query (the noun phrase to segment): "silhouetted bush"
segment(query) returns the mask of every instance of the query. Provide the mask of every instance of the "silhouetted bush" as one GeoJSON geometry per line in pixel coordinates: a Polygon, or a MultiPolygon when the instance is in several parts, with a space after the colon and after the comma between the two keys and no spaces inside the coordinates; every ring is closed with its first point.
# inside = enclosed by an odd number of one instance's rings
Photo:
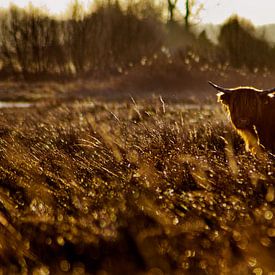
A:
{"type": "MultiPolygon", "coordinates": [[[[97,72],[102,73],[121,72],[126,68],[140,62],[142,58],[151,56],[162,47],[162,25],[152,12],[149,16],[144,3],[142,8],[132,5],[124,9],[117,2],[98,5],[95,11],[82,15],[80,11],[80,6],[76,5],[72,7],[72,17],[66,20],[55,19],[34,8],[26,10],[13,6],[6,12],[2,12],[1,17],[0,33],[1,37],[0,54],[2,61],[2,72],[21,74],[25,77],[32,75],[83,75],[97,72]]],[[[152,5],[148,4],[149,8],[153,9],[152,5]]]]}
{"type": "Polygon", "coordinates": [[[220,54],[219,54],[221,61],[225,62],[229,61],[231,65],[237,68],[247,67],[248,69],[252,70],[256,68],[274,68],[273,62],[275,58],[274,49],[269,45],[267,41],[256,35],[255,29],[253,25],[249,22],[243,19],[238,18],[237,16],[233,16],[226,21],[221,28],[219,38],[220,54]]]}
{"type": "Polygon", "coordinates": [[[67,73],[68,69],[66,67],[67,57],[67,50],[64,34],[64,22],[57,20],[51,18],[37,9],[31,8],[27,11],[14,6],[12,6],[7,12],[3,12],[1,18],[0,32],[1,34],[1,43],[0,48],[3,65],[2,70],[15,74],[19,73],[25,76],[29,75],[46,74],[67,73]]]}

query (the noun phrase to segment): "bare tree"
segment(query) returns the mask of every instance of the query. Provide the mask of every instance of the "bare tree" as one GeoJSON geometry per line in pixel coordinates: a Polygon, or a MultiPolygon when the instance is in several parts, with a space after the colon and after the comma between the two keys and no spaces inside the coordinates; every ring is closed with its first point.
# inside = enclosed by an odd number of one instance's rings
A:
{"type": "Polygon", "coordinates": [[[170,22],[174,22],[174,13],[176,9],[176,7],[178,0],[167,0],[168,2],[168,9],[169,17],[168,21],[170,22]]]}
{"type": "Polygon", "coordinates": [[[193,20],[198,17],[199,14],[203,7],[203,4],[198,4],[196,0],[186,0],[185,3],[185,14],[184,18],[185,24],[186,29],[188,30],[191,24],[191,19],[192,17],[192,21],[193,20]]]}
{"type": "MultiPolygon", "coordinates": [[[[198,14],[202,8],[202,4],[201,3],[198,7],[196,4],[198,2],[195,0],[185,0],[185,5],[183,13],[184,13],[184,18],[185,26],[187,30],[189,29],[190,25],[191,18],[196,17],[197,13],[198,14]]],[[[175,20],[175,13],[177,9],[178,0],[167,0],[168,7],[167,5],[168,11],[168,22],[174,22],[175,20]]]]}
{"type": "Polygon", "coordinates": [[[190,24],[189,20],[191,12],[190,9],[190,2],[191,1],[187,0],[185,2],[185,12],[186,10],[185,15],[185,25],[186,29],[189,29],[189,24],[190,24]]]}

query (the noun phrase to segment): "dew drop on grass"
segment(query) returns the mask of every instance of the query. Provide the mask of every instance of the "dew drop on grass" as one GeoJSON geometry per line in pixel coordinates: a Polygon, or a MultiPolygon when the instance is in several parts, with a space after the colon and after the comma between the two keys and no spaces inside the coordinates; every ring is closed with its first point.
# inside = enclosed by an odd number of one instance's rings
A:
{"type": "Polygon", "coordinates": [[[250,257],[248,260],[248,265],[252,267],[256,266],[257,263],[257,259],[254,257],[250,257]]]}
{"type": "Polygon", "coordinates": [[[270,238],[266,237],[262,238],[261,237],[260,241],[263,246],[268,247],[271,245],[271,241],[270,238]]]}
{"type": "Polygon", "coordinates": [[[60,263],[60,267],[61,271],[66,272],[68,272],[70,269],[70,263],[66,260],[62,260],[60,263]]]}
{"type": "Polygon", "coordinates": [[[101,220],[100,222],[100,226],[101,228],[105,228],[107,226],[107,222],[105,220],[101,220]]]}
{"type": "Polygon", "coordinates": [[[179,222],[179,220],[176,216],[173,220],[173,225],[177,225],[179,222]]]}
{"type": "Polygon", "coordinates": [[[56,242],[57,240],[57,243],[61,246],[63,246],[65,243],[64,238],[62,236],[58,236],[56,242]]]}
{"type": "Polygon", "coordinates": [[[254,269],[253,268],[253,273],[256,275],[262,275],[263,274],[263,270],[259,267],[254,269]]]}
{"type": "Polygon", "coordinates": [[[85,271],[85,265],[81,263],[77,263],[73,268],[72,273],[74,275],[82,275],[86,274],[85,271]]]}
{"type": "Polygon", "coordinates": [[[46,240],[46,244],[49,245],[51,245],[52,244],[52,240],[49,236],[46,240]]]}
{"type": "Polygon", "coordinates": [[[63,216],[64,215],[60,214],[57,216],[57,219],[60,223],[63,219],[63,216]]]}
{"type": "Polygon", "coordinates": [[[46,266],[42,266],[38,268],[35,268],[32,274],[35,275],[49,275],[50,273],[50,271],[48,267],[46,266]]]}
{"type": "Polygon", "coordinates": [[[275,237],[275,228],[269,228],[267,231],[268,236],[271,237],[275,237]]]}
{"type": "Polygon", "coordinates": [[[266,201],[271,202],[274,200],[274,187],[270,186],[268,189],[266,196],[266,201]]]}
{"type": "Polygon", "coordinates": [[[273,217],[273,212],[269,210],[267,210],[266,212],[265,210],[264,216],[266,220],[271,220],[273,217]]]}
{"type": "Polygon", "coordinates": [[[185,252],[185,256],[189,258],[191,257],[195,257],[196,253],[194,250],[186,250],[185,252]]]}
{"type": "Polygon", "coordinates": [[[187,262],[183,262],[181,265],[183,269],[187,269],[185,270],[189,269],[189,263],[187,262]]]}
{"type": "Polygon", "coordinates": [[[140,195],[138,190],[132,190],[132,191],[133,196],[136,200],[139,196],[140,195]]]}

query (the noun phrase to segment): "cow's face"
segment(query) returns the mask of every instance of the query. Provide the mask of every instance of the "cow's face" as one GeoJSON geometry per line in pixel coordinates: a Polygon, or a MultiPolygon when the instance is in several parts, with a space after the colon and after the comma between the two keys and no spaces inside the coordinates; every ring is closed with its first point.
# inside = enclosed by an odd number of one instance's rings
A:
{"type": "Polygon", "coordinates": [[[261,105],[262,101],[260,93],[254,90],[246,89],[239,89],[226,93],[222,92],[218,94],[218,100],[224,104],[227,108],[231,118],[232,122],[236,128],[241,129],[251,129],[256,123],[261,111],[261,105]]]}
{"type": "Polygon", "coordinates": [[[267,155],[263,151],[264,147],[271,150],[271,152],[275,153],[275,145],[274,141],[275,131],[274,133],[275,127],[274,123],[275,119],[275,88],[265,90],[261,90],[251,87],[224,88],[209,81],[210,85],[221,93],[217,93],[218,99],[226,108],[233,124],[237,130],[238,134],[243,138],[247,149],[253,153],[258,155],[262,158],[266,159],[267,155]]]}
{"type": "Polygon", "coordinates": [[[209,84],[220,92],[217,94],[218,98],[218,101],[222,102],[227,109],[233,123],[235,127],[239,129],[250,130],[256,125],[263,123],[262,118],[262,112],[267,109],[273,107],[270,105],[273,105],[275,100],[275,88],[270,89],[266,90],[259,90],[252,87],[223,88],[209,81],[209,84]]]}

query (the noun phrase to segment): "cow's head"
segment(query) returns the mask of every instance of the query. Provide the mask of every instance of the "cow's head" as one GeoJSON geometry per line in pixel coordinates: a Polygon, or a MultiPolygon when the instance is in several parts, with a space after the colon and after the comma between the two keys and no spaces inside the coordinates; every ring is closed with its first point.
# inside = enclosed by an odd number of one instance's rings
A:
{"type": "Polygon", "coordinates": [[[260,90],[250,87],[241,87],[233,88],[229,89],[221,87],[211,82],[208,83],[220,92],[217,95],[219,102],[223,103],[226,107],[230,115],[232,122],[236,128],[241,129],[251,129],[257,122],[261,115],[263,107],[272,100],[274,100],[274,93],[275,89],[265,90],[260,90]]]}

